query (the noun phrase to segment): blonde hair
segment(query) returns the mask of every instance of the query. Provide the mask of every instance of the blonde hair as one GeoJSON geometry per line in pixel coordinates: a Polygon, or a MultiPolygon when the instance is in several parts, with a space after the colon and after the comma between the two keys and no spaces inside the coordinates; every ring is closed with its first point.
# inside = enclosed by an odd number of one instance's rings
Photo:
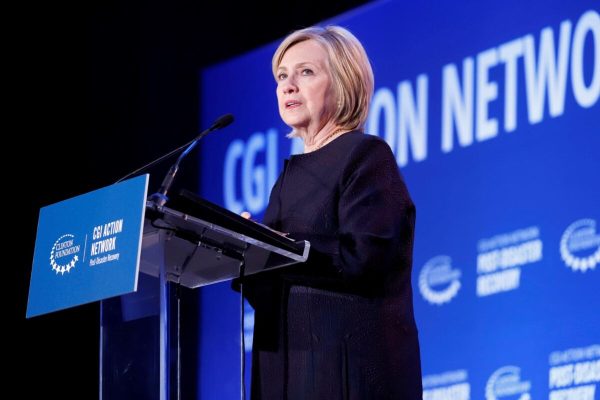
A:
{"type": "Polygon", "coordinates": [[[372,68],[365,50],[359,40],[348,30],[339,26],[316,27],[316,26],[295,31],[286,37],[278,47],[272,58],[272,66],[273,74],[276,78],[278,68],[284,55],[292,46],[307,40],[314,40],[322,46],[327,52],[330,72],[338,107],[333,117],[335,123],[344,129],[350,130],[363,128],[368,115],[370,101],[374,88],[374,80],[372,68]]]}

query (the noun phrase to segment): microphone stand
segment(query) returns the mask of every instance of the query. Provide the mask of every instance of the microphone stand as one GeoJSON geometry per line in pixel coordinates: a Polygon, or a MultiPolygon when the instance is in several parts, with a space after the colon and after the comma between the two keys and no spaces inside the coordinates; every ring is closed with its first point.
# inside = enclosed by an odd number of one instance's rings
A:
{"type": "MultiPolygon", "coordinates": [[[[170,168],[168,172],[164,178],[158,191],[150,196],[149,200],[154,202],[157,206],[163,206],[168,200],[167,194],[174,180],[176,174],[179,168],[179,165],[182,160],[196,145],[202,136],[197,137],[178,158],[176,162],[170,168]]],[[[207,130],[205,134],[209,132],[207,130]]]]}
{"type": "Polygon", "coordinates": [[[209,128],[199,134],[180,155],[175,163],[170,168],[162,182],[158,191],[150,196],[148,199],[158,206],[164,206],[168,200],[167,194],[173,182],[181,162],[204,136],[211,132],[225,127],[233,121],[233,115],[227,114],[221,117],[209,128]]]}

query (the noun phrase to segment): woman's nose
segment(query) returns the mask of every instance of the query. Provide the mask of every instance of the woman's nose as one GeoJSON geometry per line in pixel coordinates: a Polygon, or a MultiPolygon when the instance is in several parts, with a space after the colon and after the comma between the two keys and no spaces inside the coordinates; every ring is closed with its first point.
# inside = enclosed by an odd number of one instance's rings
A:
{"type": "Polygon", "coordinates": [[[298,88],[296,84],[292,78],[289,78],[283,83],[282,88],[284,94],[288,94],[296,92],[298,88]]]}

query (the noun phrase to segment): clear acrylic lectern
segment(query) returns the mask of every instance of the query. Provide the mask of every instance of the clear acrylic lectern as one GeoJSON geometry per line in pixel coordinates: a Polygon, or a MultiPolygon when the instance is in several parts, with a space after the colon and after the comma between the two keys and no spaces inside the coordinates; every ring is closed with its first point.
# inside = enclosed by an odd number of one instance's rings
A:
{"type": "Polygon", "coordinates": [[[194,288],[268,270],[306,261],[310,245],[307,241],[296,241],[199,198],[190,192],[184,191],[164,207],[147,201],[137,292],[102,301],[101,307],[100,386],[100,399],[105,400],[135,399],[154,400],[181,399],[180,299],[177,293],[180,286],[194,288]]]}

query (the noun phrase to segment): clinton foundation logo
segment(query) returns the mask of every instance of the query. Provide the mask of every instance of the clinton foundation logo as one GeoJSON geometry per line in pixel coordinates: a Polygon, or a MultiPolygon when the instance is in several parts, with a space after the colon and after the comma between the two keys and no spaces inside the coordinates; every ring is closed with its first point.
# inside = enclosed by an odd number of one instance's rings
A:
{"type": "Polygon", "coordinates": [[[79,260],[80,245],[75,242],[75,236],[71,234],[65,234],[58,238],[52,247],[50,254],[50,266],[55,273],[63,275],[70,272],[76,265],[79,260]]]}
{"type": "Polygon", "coordinates": [[[485,389],[485,400],[492,400],[508,399],[512,400],[531,400],[531,383],[528,381],[521,381],[520,368],[515,366],[504,366],[494,372],[488,380],[485,389]]]}
{"type": "Polygon", "coordinates": [[[421,270],[418,281],[420,292],[426,301],[432,304],[441,305],[451,301],[457,294],[461,286],[460,279],[461,275],[461,271],[457,269],[453,269],[451,263],[451,258],[447,256],[436,256],[428,261],[421,270]]]}
{"type": "Polygon", "coordinates": [[[600,262],[600,236],[596,230],[596,221],[593,219],[581,219],[571,224],[565,231],[562,236],[560,242],[560,253],[562,259],[568,267],[575,271],[585,272],[589,269],[595,269],[596,265],[600,262]]]}

